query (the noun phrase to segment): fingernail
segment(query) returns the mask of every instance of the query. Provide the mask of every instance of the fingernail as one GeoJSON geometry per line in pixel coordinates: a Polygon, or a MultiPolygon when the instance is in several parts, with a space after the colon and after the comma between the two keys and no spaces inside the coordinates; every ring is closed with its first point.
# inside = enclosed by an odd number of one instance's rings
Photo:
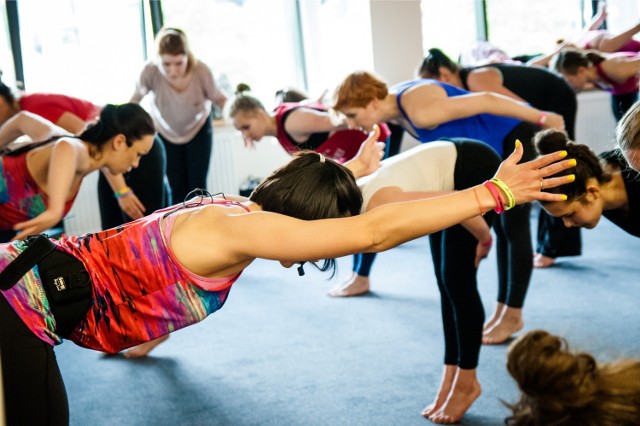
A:
{"type": "Polygon", "coordinates": [[[561,200],[564,201],[566,201],[568,199],[567,195],[562,194],[561,196],[561,200]]]}
{"type": "Polygon", "coordinates": [[[575,175],[573,174],[567,176],[567,180],[568,182],[572,182],[575,181],[575,175]]]}
{"type": "Polygon", "coordinates": [[[570,160],[569,161],[569,165],[572,166],[576,166],[577,162],[576,159],[572,159],[570,160]]]}
{"type": "Polygon", "coordinates": [[[515,143],[515,147],[518,148],[521,146],[521,143],[519,139],[516,139],[515,143]]]}
{"type": "Polygon", "coordinates": [[[559,157],[562,158],[566,157],[568,154],[568,152],[566,151],[562,151],[559,153],[559,157]]]}

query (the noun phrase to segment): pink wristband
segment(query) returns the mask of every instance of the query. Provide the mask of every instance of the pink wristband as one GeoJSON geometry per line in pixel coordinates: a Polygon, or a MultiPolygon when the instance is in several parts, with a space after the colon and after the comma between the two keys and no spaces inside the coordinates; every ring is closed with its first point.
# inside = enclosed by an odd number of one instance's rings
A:
{"type": "Polygon", "coordinates": [[[479,243],[480,245],[481,246],[486,248],[491,246],[493,241],[492,237],[489,237],[491,238],[487,241],[483,243],[479,243]]]}
{"type": "Polygon", "coordinates": [[[540,127],[543,127],[546,121],[548,114],[547,112],[542,112],[537,123],[540,127]]]}
{"type": "Polygon", "coordinates": [[[496,213],[500,214],[504,212],[505,210],[504,203],[501,196],[500,197],[499,191],[494,183],[489,181],[484,181],[484,185],[491,193],[493,197],[496,202],[496,206],[494,210],[496,213]]]}

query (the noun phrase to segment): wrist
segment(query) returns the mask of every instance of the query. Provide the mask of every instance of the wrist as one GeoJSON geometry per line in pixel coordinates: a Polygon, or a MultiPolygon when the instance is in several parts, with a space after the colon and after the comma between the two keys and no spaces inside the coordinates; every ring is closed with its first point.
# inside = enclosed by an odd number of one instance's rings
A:
{"type": "Polygon", "coordinates": [[[493,203],[492,207],[497,214],[502,214],[505,210],[505,206],[504,201],[497,186],[493,182],[489,181],[485,181],[483,185],[489,192],[493,199],[493,203]]]}
{"type": "Polygon", "coordinates": [[[485,247],[490,247],[492,244],[493,240],[491,235],[489,235],[488,238],[483,241],[479,240],[479,242],[480,246],[485,247]]]}
{"type": "Polygon", "coordinates": [[[540,115],[537,122],[537,125],[541,127],[544,127],[545,124],[547,119],[548,113],[544,111],[540,114],[540,115]]]}
{"type": "Polygon", "coordinates": [[[114,197],[117,199],[127,196],[133,193],[132,189],[128,186],[126,186],[120,189],[121,190],[114,191],[114,197]]]}

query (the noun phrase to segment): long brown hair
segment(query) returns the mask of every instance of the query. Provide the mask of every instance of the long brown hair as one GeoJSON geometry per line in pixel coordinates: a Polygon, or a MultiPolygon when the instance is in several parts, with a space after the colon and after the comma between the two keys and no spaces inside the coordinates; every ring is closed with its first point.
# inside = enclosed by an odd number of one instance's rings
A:
{"type": "Polygon", "coordinates": [[[565,49],[562,50],[553,57],[551,63],[551,68],[561,73],[565,73],[570,75],[574,75],[578,73],[578,68],[582,66],[583,67],[595,66],[607,59],[597,51],[593,50],[565,49]]]}
{"type": "Polygon", "coordinates": [[[640,424],[640,361],[622,360],[600,365],[589,353],[571,351],[566,340],[542,330],[535,330],[521,336],[512,343],[507,352],[507,369],[518,385],[521,391],[520,400],[514,404],[507,404],[513,414],[505,420],[506,425],[518,426],[522,425],[593,426],[623,426],[640,424]]]}

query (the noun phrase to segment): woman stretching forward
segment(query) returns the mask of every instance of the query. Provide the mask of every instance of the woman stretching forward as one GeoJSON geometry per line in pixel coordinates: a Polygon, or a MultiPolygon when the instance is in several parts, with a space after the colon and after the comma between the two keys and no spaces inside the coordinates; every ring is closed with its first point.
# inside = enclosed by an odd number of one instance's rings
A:
{"type": "Polygon", "coordinates": [[[22,239],[29,235],[40,233],[58,223],[70,209],[84,177],[97,169],[104,168],[115,175],[124,173],[137,166],[142,156],[148,153],[151,148],[155,131],[151,118],[140,106],[133,104],[107,105],[102,111],[99,119],[78,136],[64,136],[67,132],[39,116],[23,111],[16,114],[0,128],[0,148],[6,147],[17,138],[24,135],[30,136],[32,140],[51,140],[43,144],[24,144],[19,149],[4,153],[0,158],[0,231],[18,232],[12,239],[22,239]]]}
{"type": "MultiPolygon", "coordinates": [[[[277,260],[287,268],[298,262],[332,258],[365,251],[382,251],[407,241],[451,226],[508,202],[523,203],[534,199],[559,200],[563,196],[539,191],[540,186],[549,187],[567,183],[568,178],[543,179],[572,166],[570,161],[555,162],[566,156],[560,152],[518,166],[523,150],[519,144],[513,155],[502,164],[496,175],[505,185],[506,193],[494,193],[482,186],[433,199],[387,205],[360,215],[362,196],[351,173],[335,162],[315,153],[304,153],[276,172],[255,189],[250,200],[242,203],[216,197],[206,202],[178,205],[110,230],[78,237],[65,237],[53,243],[55,250],[44,258],[49,267],[27,265],[23,256],[18,264],[11,262],[36,242],[29,241],[0,245],[0,288],[0,337],[2,373],[4,380],[8,424],[40,424],[48,422],[68,423],[68,407],[64,385],[52,349],[65,337],[82,346],[111,353],[151,340],[198,322],[222,307],[228,296],[230,288],[242,271],[257,258],[277,260]],[[48,295],[57,290],[48,278],[59,264],[49,258],[54,255],[64,257],[77,276],[90,281],[90,295],[79,300],[87,309],[71,312],[58,305],[48,295]],[[24,380],[27,373],[33,382],[24,380]]],[[[326,259],[322,269],[328,269],[333,262],[326,259]]]]}

